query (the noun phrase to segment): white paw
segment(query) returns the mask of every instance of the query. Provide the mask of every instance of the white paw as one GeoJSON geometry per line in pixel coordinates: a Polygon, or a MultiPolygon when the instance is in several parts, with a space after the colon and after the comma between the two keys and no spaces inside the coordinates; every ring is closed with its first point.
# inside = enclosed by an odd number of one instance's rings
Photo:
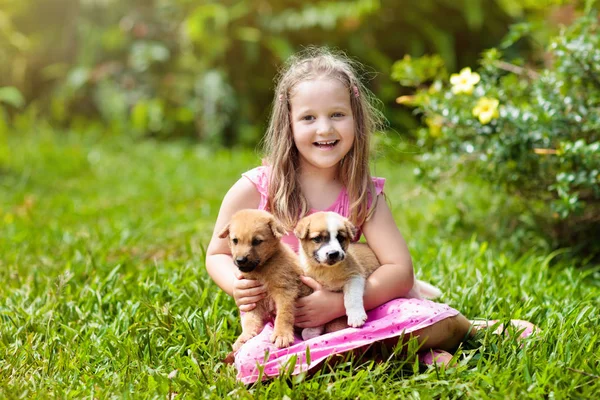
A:
{"type": "Polygon", "coordinates": [[[324,329],[324,326],[318,326],[320,327],[308,328],[304,328],[302,331],[302,336],[303,340],[308,340],[319,336],[323,333],[324,329]]]}
{"type": "Polygon", "coordinates": [[[367,319],[367,315],[365,311],[363,310],[352,310],[347,312],[348,321],[348,325],[352,327],[360,327],[364,324],[367,319]]]}

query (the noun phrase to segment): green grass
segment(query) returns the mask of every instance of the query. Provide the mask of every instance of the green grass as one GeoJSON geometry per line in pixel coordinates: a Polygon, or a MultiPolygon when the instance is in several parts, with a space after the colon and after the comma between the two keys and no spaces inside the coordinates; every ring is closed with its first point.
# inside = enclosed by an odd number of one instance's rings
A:
{"type": "Polygon", "coordinates": [[[234,368],[220,363],[240,330],[235,304],[212,283],[204,268],[204,256],[221,199],[240,173],[260,163],[258,155],[248,151],[214,151],[188,143],[131,142],[124,139],[56,132],[43,125],[30,129],[36,133],[14,132],[0,138],[0,290],[0,396],[6,398],[165,398],[175,392],[178,398],[388,398],[592,398],[600,391],[599,268],[576,268],[563,261],[552,263],[553,255],[540,246],[521,254],[503,244],[516,242],[485,213],[500,198],[477,185],[458,182],[437,193],[421,192],[411,177],[412,166],[377,160],[377,172],[388,178],[386,190],[398,222],[410,246],[419,276],[443,288],[444,300],[470,318],[527,319],[539,325],[544,331],[522,346],[510,335],[480,334],[474,342],[457,352],[458,366],[445,370],[421,369],[396,357],[385,363],[349,359],[332,368],[324,367],[311,378],[281,378],[247,387],[236,382],[234,368]],[[487,233],[472,234],[477,227],[488,227],[487,233]]]}

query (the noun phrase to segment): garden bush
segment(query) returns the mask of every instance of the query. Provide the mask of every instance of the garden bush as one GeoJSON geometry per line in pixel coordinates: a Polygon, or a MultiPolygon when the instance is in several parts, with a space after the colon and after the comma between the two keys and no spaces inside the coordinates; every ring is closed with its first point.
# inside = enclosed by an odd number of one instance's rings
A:
{"type": "Polygon", "coordinates": [[[428,56],[418,59],[405,58],[394,64],[392,78],[406,87],[416,88],[413,93],[398,97],[397,102],[414,108],[425,124],[416,131],[417,143],[427,149],[420,157],[420,167],[415,171],[429,182],[435,182],[451,174],[462,173],[476,174],[522,200],[534,218],[536,227],[556,247],[570,247],[581,255],[600,255],[600,29],[597,11],[589,1],[585,12],[548,43],[538,60],[507,59],[505,55],[515,42],[527,36],[532,30],[525,24],[514,26],[500,47],[486,50],[476,71],[468,67],[450,76],[440,57],[428,56]]]}

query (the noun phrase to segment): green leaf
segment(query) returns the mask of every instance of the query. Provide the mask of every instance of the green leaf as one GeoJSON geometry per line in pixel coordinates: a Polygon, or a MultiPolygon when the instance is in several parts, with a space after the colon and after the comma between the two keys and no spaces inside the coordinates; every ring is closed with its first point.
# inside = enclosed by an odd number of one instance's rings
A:
{"type": "Polygon", "coordinates": [[[508,32],[501,43],[499,47],[504,49],[511,46],[522,38],[526,36],[531,34],[532,30],[532,24],[528,23],[519,23],[511,26],[508,32]]]}
{"type": "Polygon", "coordinates": [[[446,73],[445,65],[443,59],[438,55],[427,55],[417,58],[413,58],[407,55],[403,59],[393,63],[391,76],[393,80],[400,82],[403,86],[418,86],[422,83],[436,79],[445,77],[446,73]]]}
{"type": "Polygon", "coordinates": [[[243,41],[254,42],[258,43],[260,40],[262,35],[260,30],[252,27],[240,27],[235,30],[236,37],[243,41]]]}
{"type": "Polygon", "coordinates": [[[148,113],[148,106],[146,101],[139,101],[133,108],[131,112],[131,122],[133,127],[137,130],[141,132],[145,131],[147,127],[148,113]]]}
{"type": "Polygon", "coordinates": [[[68,84],[73,90],[77,90],[82,87],[87,83],[89,79],[90,73],[89,69],[85,67],[78,67],[69,72],[66,80],[68,84]]]}
{"type": "Polygon", "coordinates": [[[23,96],[17,88],[10,86],[6,87],[0,87],[0,103],[4,103],[12,106],[16,108],[21,108],[25,105],[25,100],[23,96]]]}
{"type": "Polygon", "coordinates": [[[464,12],[465,18],[469,27],[472,29],[477,31],[481,29],[484,21],[484,14],[482,2],[478,0],[466,0],[464,12]]]}

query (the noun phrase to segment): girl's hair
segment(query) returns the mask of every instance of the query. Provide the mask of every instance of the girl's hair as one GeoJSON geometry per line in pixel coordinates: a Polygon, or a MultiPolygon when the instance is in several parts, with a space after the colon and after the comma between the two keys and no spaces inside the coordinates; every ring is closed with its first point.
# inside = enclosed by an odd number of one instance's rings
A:
{"type": "Polygon", "coordinates": [[[377,199],[369,168],[370,135],[385,121],[381,113],[375,106],[375,98],[359,79],[357,73],[360,67],[344,55],[324,48],[309,48],[290,59],[278,76],[272,113],[264,142],[267,162],[271,167],[267,207],[288,229],[293,229],[299,219],[307,214],[309,210],[308,202],[302,194],[297,175],[299,167],[299,153],[294,143],[291,125],[290,98],[295,87],[301,82],[321,78],[331,78],[339,80],[347,88],[354,120],[355,137],[353,146],[340,163],[339,178],[346,188],[350,201],[350,220],[359,227],[372,215],[377,199]],[[368,206],[369,198],[373,199],[371,207],[368,206]]]}

